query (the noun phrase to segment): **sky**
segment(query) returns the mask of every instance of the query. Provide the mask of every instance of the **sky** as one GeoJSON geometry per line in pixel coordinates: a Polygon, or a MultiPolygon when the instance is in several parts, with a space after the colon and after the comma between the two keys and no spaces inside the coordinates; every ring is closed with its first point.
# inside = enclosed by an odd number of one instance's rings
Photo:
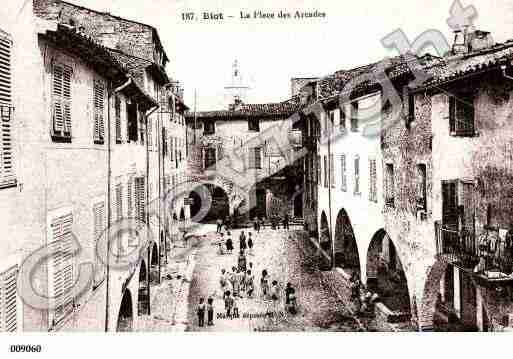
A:
{"type": "MultiPolygon", "coordinates": [[[[321,0],[202,0],[68,0],[73,3],[149,24],[157,28],[170,62],[167,66],[167,72],[174,79],[181,81],[185,91],[185,101],[193,110],[195,101],[197,111],[225,109],[230,100],[224,87],[230,84],[233,61],[237,58],[244,81],[249,88],[245,102],[258,103],[283,101],[290,97],[290,79],[294,77],[309,77],[324,76],[342,69],[348,69],[379,60],[386,56],[396,55],[381,44],[381,39],[397,29],[403,30],[411,42],[424,31],[434,29],[444,34],[451,45],[453,38],[452,30],[447,23],[452,0],[386,0],[331,1],[321,0]],[[325,13],[327,17],[300,19],[241,19],[240,11],[253,15],[255,11],[277,14],[281,11],[291,13],[316,10],[325,13]],[[203,19],[203,12],[223,13],[224,20],[220,21],[203,19]],[[195,20],[183,20],[183,13],[195,12],[195,20]]],[[[491,32],[495,42],[502,42],[513,37],[513,2],[509,0],[461,0],[463,7],[474,5],[478,15],[474,22],[476,28],[491,32]]]]}

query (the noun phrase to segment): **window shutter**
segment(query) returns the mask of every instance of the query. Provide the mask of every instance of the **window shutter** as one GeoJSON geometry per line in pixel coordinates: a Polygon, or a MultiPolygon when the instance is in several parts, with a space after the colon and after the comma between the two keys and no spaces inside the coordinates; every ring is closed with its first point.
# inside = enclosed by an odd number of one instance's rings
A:
{"type": "Polygon", "coordinates": [[[360,182],[359,180],[360,178],[359,176],[360,172],[360,161],[359,157],[356,157],[354,161],[354,170],[355,178],[354,191],[356,194],[360,193],[360,185],[359,187],[360,182]]]}
{"type": "Polygon", "coordinates": [[[369,162],[370,181],[369,182],[369,197],[370,201],[372,201],[376,202],[377,200],[377,169],[376,160],[372,159],[369,162]]]}
{"type": "Polygon", "coordinates": [[[151,151],[153,146],[153,142],[152,127],[153,127],[152,123],[153,122],[148,119],[147,126],[148,145],[148,146],[151,151]]]}
{"type": "Polygon", "coordinates": [[[121,125],[121,102],[120,98],[116,94],[115,99],[115,132],[116,142],[120,143],[122,142],[121,125]]]}
{"type": "Polygon", "coordinates": [[[332,154],[330,154],[330,158],[329,159],[330,163],[329,164],[330,180],[331,186],[333,187],[335,186],[335,182],[334,159],[334,155],[332,154]]]}
{"type": "Polygon", "coordinates": [[[9,38],[0,36],[0,104],[4,104],[9,105],[12,103],[12,74],[11,65],[12,43],[9,38]]]}
{"type": "Polygon", "coordinates": [[[454,96],[449,96],[449,124],[450,132],[453,133],[456,131],[455,120],[456,113],[455,108],[455,101],[456,101],[454,96]]]}
{"type": "Polygon", "coordinates": [[[134,196],[133,191],[133,183],[132,179],[129,179],[127,185],[127,217],[129,218],[133,218],[133,206],[134,208],[133,201],[134,196]]]}
{"type": "Polygon", "coordinates": [[[99,285],[104,279],[106,274],[106,269],[104,265],[98,260],[98,256],[96,250],[98,247],[98,243],[103,234],[106,227],[105,222],[105,204],[106,203],[102,202],[95,205],[93,209],[94,223],[94,230],[95,268],[95,286],[99,285]]]}
{"type": "Polygon", "coordinates": [[[145,197],[146,199],[145,192],[145,181],[144,177],[139,177],[135,179],[135,184],[136,206],[136,215],[137,219],[143,222],[145,222],[145,214],[146,210],[145,208],[146,202],[145,197]]]}
{"type": "Polygon", "coordinates": [[[71,137],[71,85],[72,69],[68,66],[57,64],[53,64],[53,71],[52,95],[53,101],[53,129],[54,135],[61,137],[71,137]]]}
{"type": "Polygon", "coordinates": [[[103,143],[104,139],[105,130],[104,121],[104,113],[105,89],[104,84],[100,81],[94,81],[94,93],[93,97],[94,105],[94,140],[98,141],[103,143]]]}
{"type": "Polygon", "coordinates": [[[0,275],[0,332],[16,332],[18,327],[17,322],[17,309],[18,305],[16,288],[18,271],[18,266],[14,266],[9,269],[0,275]]]}
{"type": "Polygon", "coordinates": [[[71,295],[71,291],[73,284],[73,268],[72,241],[72,233],[73,215],[71,213],[55,218],[51,224],[51,235],[49,247],[53,254],[49,263],[49,292],[55,306],[51,317],[53,325],[58,323],[73,311],[73,298],[71,295]]]}
{"type": "Polygon", "coordinates": [[[341,187],[342,191],[347,191],[347,183],[346,164],[346,157],[343,153],[343,155],[341,155],[341,187]]]}

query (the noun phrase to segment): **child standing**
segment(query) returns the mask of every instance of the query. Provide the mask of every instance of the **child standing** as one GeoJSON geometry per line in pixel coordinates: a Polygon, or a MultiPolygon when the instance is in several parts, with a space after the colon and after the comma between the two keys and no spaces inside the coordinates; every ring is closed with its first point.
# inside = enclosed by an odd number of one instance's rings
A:
{"type": "Polygon", "coordinates": [[[211,297],[209,297],[207,301],[207,324],[208,326],[212,326],[214,325],[213,322],[214,313],[213,298],[211,297]]]}
{"type": "Polygon", "coordinates": [[[205,314],[205,307],[204,298],[200,298],[199,303],[197,309],[198,321],[198,325],[199,327],[203,327],[204,326],[205,314]]]}
{"type": "Polygon", "coordinates": [[[233,317],[235,318],[239,318],[238,300],[238,299],[235,295],[233,298],[233,317]]]}
{"type": "Polygon", "coordinates": [[[267,296],[269,291],[268,274],[266,270],[265,269],[262,271],[262,275],[260,283],[261,285],[262,296],[263,296],[265,300],[267,296]]]}

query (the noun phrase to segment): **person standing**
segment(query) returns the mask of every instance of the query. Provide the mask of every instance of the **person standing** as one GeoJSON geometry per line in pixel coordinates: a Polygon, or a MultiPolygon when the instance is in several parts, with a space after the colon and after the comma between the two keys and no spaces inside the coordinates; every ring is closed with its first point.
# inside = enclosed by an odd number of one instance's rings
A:
{"type": "Polygon", "coordinates": [[[260,281],[260,285],[263,298],[266,299],[269,291],[268,275],[267,270],[264,269],[262,272],[261,280],[260,281]]]}
{"type": "Polygon", "coordinates": [[[232,297],[231,296],[231,292],[229,291],[227,291],[225,297],[225,308],[227,317],[231,317],[232,313],[233,304],[234,302],[232,297]]]}
{"type": "Polygon", "coordinates": [[[223,223],[222,219],[218,218],[217,221],[217,231],[215,232],[220,233],[221,233],[222,229],[222,225],[223,223]]]}
{"type": "Polygon", "coordinates": [[[246,237],[244,231],[241,231],[240,237],[239,240],[239,248],[241,251],[245,251],[247,247],[246,241],[246,237]]]}
{"type": "Polygon", "coordinates": [[[245,257],[244,250],[241,249],[240,252],[238,260],[238,267],[239,271],[241,271],[245,272],[247,268],[246,269],[247,264],[246,255],[245,257]]]}
{"type": "Polygon", "coordinates": [[[253,243],[252,234],[250,231],[247,243],[249,250],[249,254],[252,255],[253,255],[253,243]]]}
{"type": "Polygon", "coordinates": [[[204,327],[205,313],[205,307],[204,298],[200,298],[199,303],[197,308],[198,322],[198,326],[200,327],[204,327]]]}
{"type": "Polygon", "coordinates": [[[239,279],[238,272],[237,268],[233,267],[232,266],[232,271],[230,280],[232,287],[232,292],[233,296],[238,296],[239,294],[239,279]]]}
{"type": "Polygon", "coordinates": [[[278,283],[275,279],[272,283],[272,285],[270,291],[271,298],[275,303],[278,301],[279,297],[279,292],[278,283]]]}
{"type": "Polygon", "coordinates": [[[289,282],[286,287],[285,292],[285,302],[287,310],[288,312],[292,314],[296,314],[297,310],[297,304],[295,290],[292,286],[293,285],[289,282]]]}
{"type": "Polygon", "coordinates": [[[247,270],[246,277],[246,289],[248,297],[248,298],[252,298],[253,297],[254,287],[254,277],[252,274],[251,270],[247,270]]]}
{"type": "Polygon", "coordinates": [[[230,234],[228,234],[228,237],[226,241],[226,247],[228,254],[232,254],[233,248],[233,242],[231,238],[230,234]]]}
{"type": "Polygon", "coordinates": [[[213,298],[211,297],[209,297],[207,301],[207,325],[209,326],[213,326],[214,311],[213,298]]]}
{"type": "Polygon", "coordinates": [[[221,270],[220,283],[220,288],[222,294],[226,293],[228,284],[228,281],[225,268],[221,270]]]}

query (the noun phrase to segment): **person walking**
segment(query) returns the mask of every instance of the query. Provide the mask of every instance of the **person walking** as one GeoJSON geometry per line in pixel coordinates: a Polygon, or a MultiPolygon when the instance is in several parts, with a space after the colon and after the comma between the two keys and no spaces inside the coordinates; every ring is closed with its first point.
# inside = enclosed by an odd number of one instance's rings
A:
{"type": "Polygon", "coordinates": [[[232,313],[232,309],[233,307],[234,301],[231,295],[231,291],[227,291],[225,297],[225,308],[227,317],[231,317],[232,313]]]}
{"type": "Polygon", "coordinates": [[[217,228],[216,233],[220,233],[222,232],[222,228],[223,222],[221,218],[218,218],[217,221],[217,228]]]}
{"type": "Polygon", "coordinates": [[[244,231],[241,231],[241,233],[239,239],[239,248],[241,251],[245,251],[247,247],[246,238],[244,231]]]}
{"type": "Polygon", "coordinates": [[[283,221],[283,226],[284,230],[288,231],[289,229],[289,217],[287,212],[284,216],[283,221]]]}
{"type": "Polygon", "coordinates": [[[198,326],[200,327],[204,327],[205,316],[205,312],[206,306],[205,308],[204,298],[200,298],[199,303],[197,308],[198,322],[198,326]]]}
{"type": "Polygon", "coordinates": [[[253,243],[254,245],[253,241],[252,234],[250,231],[248,239],[247,244],[249,250],[249,254],[252,255],[253,255],[253,243]]]}
{"type": "Polygon", "coordinates": [[[228,254],[232,254],[233,248],[233,242],[230,235],[228,233],[228,237],[226,241],[226,247],[228,254]]]}
{"type": "Polygon", "coordinates": [[[207,301],[207,326],[212,326],[214,325],[213,321],[214,315],[214,307],[213,302],[214,302],[212,297],[209,297],[207,301]]]}
{"type": "Polygon", "coordinates": [[[228,288],[228,280],[225,268],[221,270],[220,283],[220,289],[221,293],[225,294],[228,288]]]}
{"type": "Polygon", "coordinates": [[[239,280],[238,271],[236,267],[232,267],[232,271],[230,280],[232,287],[232,292],[233,296],[238,296],[239,294],[239,289],[240,285],[239,280]]]}
{"type": "Polygon", "coordinates": [[[246,265],[247,267],[247,262],[246,257],[244,253],[244,250],[241,249],[239,254],[238,261],[238,267],[239,271],[243,271],[244,272],[247,270],[246,265]]]}
{"type": "Polygon", "coordinates": [[[265,300],[267,298],[269,291],[269,285],[268,280],[269,282],[267,270],[264,269],[262,272],[261,281],[260,279],[260,284],[262,296],[265,300]]]}
{"type": "Polygon", "coordinates": [[[254,287],[254,277],[251,271],[252,270],[247,270],[246,275],[246,289],[248,297],[248,298],[252,298],[253,297],[254,287]]]}

